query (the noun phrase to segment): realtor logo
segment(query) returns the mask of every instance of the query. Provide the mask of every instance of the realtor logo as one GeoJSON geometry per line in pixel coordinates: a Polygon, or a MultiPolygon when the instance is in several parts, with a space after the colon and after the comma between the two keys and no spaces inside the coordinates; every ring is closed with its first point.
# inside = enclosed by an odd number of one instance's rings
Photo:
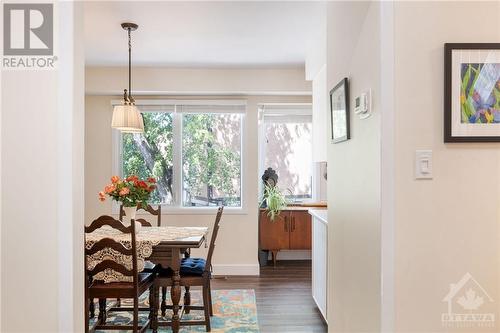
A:
{"type": "Polygon", "coordinates": [[[442,301],[447,303],[448,307],[448,312],[442,314],[441,318],[443,326],[448,327],[464,328],[477,327],[494,327],[495,317],[494,313],[483,310],[485,307],[494,302],[482,286],[474,279],[470,273],[466,273],[458,282],[450,285],[450,289],[448,293],[442,301]]]}
{"type": "Polygon", "coordinates": [[[3,3],[3,68],[22,69],[50,69],[54,67],[54,62],[57,58],[53,56],[54,52],[54,5],[51,3],[3,3]]]}
{"type": "Polygon", "coordinates": [[[4,4],[4,9],[3,13],[4,19],[4,55],[53,55],[53,4],[4,4]]]}

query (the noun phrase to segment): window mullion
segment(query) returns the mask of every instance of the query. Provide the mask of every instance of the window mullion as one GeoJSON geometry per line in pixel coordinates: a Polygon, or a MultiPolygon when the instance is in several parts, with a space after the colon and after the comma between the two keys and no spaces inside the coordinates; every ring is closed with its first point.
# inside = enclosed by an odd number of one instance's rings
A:
{"type": "Polygon", "coordinates": [[[174,176],[173,183],[174,200],[173,205],[177,207],[182,207],[182,114],[177,111],[178,106],[176,106],[176,111],[173,115],[173,178],[174,176]]]}

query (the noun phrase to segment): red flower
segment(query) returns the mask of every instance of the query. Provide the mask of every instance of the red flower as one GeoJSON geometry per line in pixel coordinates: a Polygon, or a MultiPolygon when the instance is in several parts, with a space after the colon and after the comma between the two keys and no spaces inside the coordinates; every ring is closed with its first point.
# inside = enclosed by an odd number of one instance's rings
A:
{"type": "Polygon", "coordinates": [[[135,185],[141,188],[146,189],[148,188],[148,184],[147,186],[146,182],[142,181],[138,181],[135,185]]]}
{"type": "Polygon", "coordinates": [[[126,180],[127,181],[138,181],[139,177],[138,179],[138,176],[134,175],[131,175],[127,177],[126,180]]]}
{"type": "Polygon", "coordinates": [[[147,177],[147,182],[152,183],[153,183],[153,184],[157,182],[155,178],[151,177],[149,177],[148,179],[147,177]]]}
{"type": "Polygon", "coordinates": [[[149,192],[151,192],[155,190],[156,189],[156,185],[150,185],[149,188],[149,192]]]}
{"type": "Polygon", "coordinates": [[[114,184],[119,183],[117,182],[121,179],[117,176],[115,175],[111,177],[111,182],[114,184]]]}

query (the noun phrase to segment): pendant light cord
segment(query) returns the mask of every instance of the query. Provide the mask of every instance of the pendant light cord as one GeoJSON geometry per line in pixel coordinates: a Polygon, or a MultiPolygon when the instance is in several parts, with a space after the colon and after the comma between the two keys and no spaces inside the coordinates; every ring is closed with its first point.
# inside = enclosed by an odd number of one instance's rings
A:
{"type": "Polygon", "coordinates": [[[129,87],[129,91],[128,93],[130,101],[132,102],[131,91],[131,45],[131,28],[128,28],[128,51],[129,59],[128,66],[129,74],[128,72],[129,87]]]}

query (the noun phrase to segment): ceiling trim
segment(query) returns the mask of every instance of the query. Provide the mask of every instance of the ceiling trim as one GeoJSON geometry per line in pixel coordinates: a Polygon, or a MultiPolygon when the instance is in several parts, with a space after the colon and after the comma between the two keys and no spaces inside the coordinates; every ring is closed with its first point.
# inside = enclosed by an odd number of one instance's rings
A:
{"type": "MultiPolygon", "coordinates": [[[[134,96],[311,96],[313,92],[309,91],[134,91],[134,96]]],[[[124,92],[115,90],[105,91],[86,90],[85,94],[91,96],[121,96],[124,92]]]]}

